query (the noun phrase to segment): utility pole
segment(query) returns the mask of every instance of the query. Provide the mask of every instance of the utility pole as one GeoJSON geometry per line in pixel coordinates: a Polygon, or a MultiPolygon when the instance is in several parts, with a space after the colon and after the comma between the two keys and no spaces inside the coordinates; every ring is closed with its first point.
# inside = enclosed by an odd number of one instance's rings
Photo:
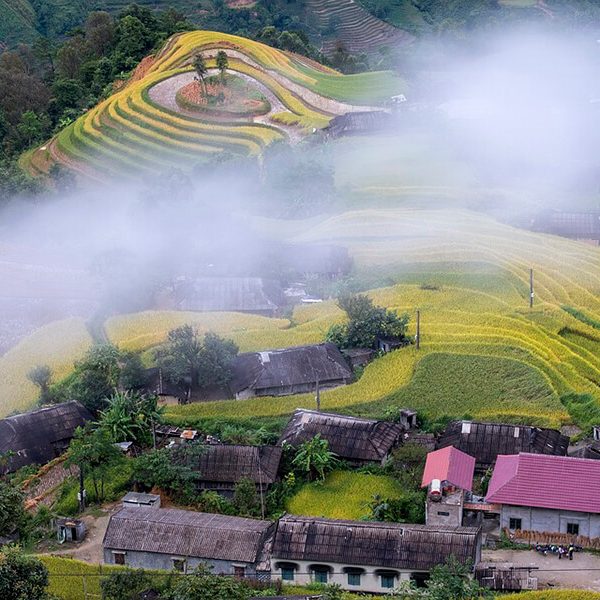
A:
{"type": "Polygon", "coordinates": [[[79,504],[79,509],[82,514],[85,509],[85,497],[84,476],[84,472],[83,467],[84,466],[80,465],[79,470],[79,492],[78,496],[79,504]]]}
{"type": "Polygon", "coordinates": [[[533,270],[531,267],[530,272],[530,278],[529,276],[530,284],[530,288],[529,307],[531,308],[533,307],[534,297],[534,277],[533,270]]]}
{"type": "Polygon", "coordinates": [[[420,348],[420,310],[417,309],[416,314],[416,334],[415,338],[416,344],[416,349],[419,350],[420,348]]]}

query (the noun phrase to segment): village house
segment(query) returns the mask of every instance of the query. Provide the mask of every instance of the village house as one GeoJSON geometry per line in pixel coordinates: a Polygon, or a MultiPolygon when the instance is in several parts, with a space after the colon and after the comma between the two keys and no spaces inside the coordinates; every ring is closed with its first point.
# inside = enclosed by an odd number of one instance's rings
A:
{"type": "Polygon", "coordinates": [[[268,577],[270,567],[267,552],[274,525],[267,521],[165,508],[124,508],[111,516],[103,541],[105,564],[125,565],[135,568],[174,570],[186,573],[191,571],[204,564],[216,574],[233,575],[237,577],[268,577]]]}
{"type": "Polygon", "coordinates": [[[173,290],[174,302],[177,309],[185,311],[213,312],[217,311],[240,312],[271,316],[275,315],[282,301],[282,290],[280,285],[277,281],[264,279],[256,277],[200,277],[191,279],[185,278],[175,283],[173,290]]]}
{"type": "Polygon", "coordinates": [[[426,504],[426,524],[433,525],[458,526],[463,524],[463,517],[465,498],[465,492],[471,492],[476,459],[451,446],[432,452],[427,455],[421,486],[427,488],[428,492],[426,504]]]}
{"type": "Polygon", "coordinates": [[[190,383],[175,383],[165,376],[163,370],[159,367],[152,367],[144,370],[143,374],[144,384],[140,389],[143,393],[158,396],[159,404],[164,405],[173,405],[185,403],[190,399],[191,391],[191,387],[190,383]]]}
{"type": "Polygon", "coordinates": [[[236,484],[243,479],[249,479],[255,484],[258,493],[266,493],[268,489],[277,479],[282,453],[281,447],[273,446],[261,446],[212,444],[206,446],[198,459],[197,469],[201,478],[197,483],[198,489],[215,491],[227,497],[233,497],[236,484]]]}
{"type": "Polygon", "coordinates": [[[404,580],[410,580],[422,585],[433,567],[444,562],[452,555],[461,562],[475,565],[479,562],[481,553],[481,533],[479,528],[451,527],[437,527],[391,523],[333,520],[289,515],[284,517],[278,522],[273,543],[271,562],[272,578],[294,585],[304,585],[314,582],[336,584],[347,590],[375,593],[389,592],[404,580]]]}
{"type": "MultiPolygon", "coordinates": [[[[43,465],[58,457],[67,450],[77,428],[85,425],[92,417],[88,410],[76,401],[64,403],[41,408],[30,412],[9,417],[0,421],[0,455],[10,455],[7,464],[4,468],[5,472],[13,472],[25,466],[32,464],[43,465]]],[[[0,465],[0,475],[2,469],[0,465]]]]}
{"type": "Polygon", "coordinates": [[[524,453],[515,454],[498,456],[486,497],[488,503],[500,505],[500,528],[512,531],[558,533],[600,539],[600,462],[594,460],[524,453]]]}
{"type": "Polygon", "coordinates": [[[449,424],[438,440],[437,445],[438,449],[452,446],[476,459],[476,469],[481,472],[486,470],[494,464],[498,455],[515,454],[522,452],[551,455],[566,456],[569,444],[569,437],[562,435],[558,430],[518,425],[475,422],[469,421],[454,421],[449,424]]]}
{"type": "Polygon", "coordinates": [[[405,428],[402,424],[383,421],[378,421],[303,409],[297,409],[286,426],[279,440],[278,445],[286,443],[296,447],[318,435],[329,443],[329,448],[338,458],[356,466],[374,463],[383,464],[389,456],[393,449],[400,445],[405,428]]]}
{"type": "Polygon", "coordinates": [[[350,383],[353,378],[352,370],[336,346],[330,342],[320,344],[257,352],[239,354],[234,360],[232,366],[233,377],[229,387],[236,399],[244,399],[256,396],[276,396],[312,392],[318,389],[330,388],[350,383]]]}

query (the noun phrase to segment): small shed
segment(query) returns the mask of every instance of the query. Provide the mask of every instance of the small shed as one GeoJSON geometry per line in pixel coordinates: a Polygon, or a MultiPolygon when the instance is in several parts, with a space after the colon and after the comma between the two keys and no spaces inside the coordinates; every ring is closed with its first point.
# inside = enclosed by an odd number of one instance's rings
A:
{"type": "Polygon", "coordinates": [[[129,492],[123,497],[122,501],[123,507],[159,508],[161,505],[161,499],[160,495],[134,492],[129,492]]]}
{"type": "Polygon", "coordinates": [[[80,542],[85,538],[86,530],[85,524],[82,520],[67,518],[57,518],[55,521],[55,526],[59,543],[70,542],[80,542]]]}
{"type": "Polygon", "coordinates": [[[372,360],[375,353],[372,349],[368,348],[351,348],[342,350],[342,353],[345,357],[349,363],[352,368],[361,367],[366,365],[372,360]]]}
{"type": "Polygon", "coordinates": [[[377,349],[381,352],[388,353],[402,347],[406,345],[406,341],[403,339],[395,337],[379,337],[377,340],[377,349]]]}

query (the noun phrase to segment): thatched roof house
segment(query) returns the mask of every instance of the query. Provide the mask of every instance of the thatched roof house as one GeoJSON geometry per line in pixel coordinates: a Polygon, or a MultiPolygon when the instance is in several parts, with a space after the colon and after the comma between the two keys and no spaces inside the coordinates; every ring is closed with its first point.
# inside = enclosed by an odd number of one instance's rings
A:
{"type": "Polygon", "coordinates": [[[341,459],[357,465],[384,462],[390,453],[401,441],[404,429],[401,424],[383,421],[370,420],[342,415],[326,413],[304,409],[297,409],[288,423],[278,442],[281,446],[284,442],[296,447],[318,435],[329,442],[329,448],[341,459]]]}
{"type": "Polygon", "coordinates": [[[202,277],[180,282],[175,286],[175,301],[178,309],[186,311],[198,311],[205,312],[224,311],[245,312],[271,316],[276,312],[281,301],[282,293],[280,286],[277,282],[254,277],[202,277]]]}
{"type": "Polygon", "coordinates": [[[233,376],[230,386],[232,392],[238,400],[254,396],[276,396],[316,391],[317,382],[321,389],[347,384],[352,380],[353,374],[348,364],[336,346],[330,342],[320,344],[241,354],[235,358],[232,366],[233,376]]]}
{"type": "Polygon", "coordinates": [[[540,454],[566,456],[569,443],[569,437],[562,435],[558,430],[518,425],[472,422],[468,421],[454,421],[449,424],[438,440],[437,449],[452,446],[469,455],[475,457],[478,469],[485,470],[494,464],[498,455],[517,454],[521,452],[540,454]]]}
{"type": "Polygon", "coordinates": [[[104,550],[104,561],[109,564],[125,564],[136,568],[175,569],[185,572],[191,571],[203,563],[211,566],[216,574],[254,575],[259,571],[268,571],[269,565],[265,553],[273,527],[270,522],[258,520],[174,509],[156,508],[123,508],[111,517],[103,542],[104,550]]]}
{"type": "Polygon", "coordinates": [[[212,444],[206,446],[198,460],[198,470],[202,479],[197,483],[201,490],[213,490],[228,495],[233,494],[235,486],[242,479],[249,479],[255,483],[258,489],[265,491],[270,485],[276,481],[282,454],[282,448],[275,446],[263,446],[212,444]]]}
{"type": "Polygon", "coordinates": [[[66,451],[77,427],[81,427],[93,417],[87,409],[77,402],[73,401],[41,408],[30,412],[9,417],[0,421],[0,454],[13,453],[7,468],[8,472],[13,472],[24,466],[32,464],[44,464],[59,456],[66,451]]]}
{"type": "Polygon", "coordinates": [[[481,532],[479,528],[456,527],[433,527],[429,526],[322,519],[309,517],[285,516],[278,523],[274,538],[271,559],[272,575],[301,586],[312,579],[325,583],[337,583],[348,589],[375,592],[390,591],[403,578],[425,576],[435,566],[444,562],[452,555],[461,562],[475,565],[480,560],[481,546],[481,532]]]}

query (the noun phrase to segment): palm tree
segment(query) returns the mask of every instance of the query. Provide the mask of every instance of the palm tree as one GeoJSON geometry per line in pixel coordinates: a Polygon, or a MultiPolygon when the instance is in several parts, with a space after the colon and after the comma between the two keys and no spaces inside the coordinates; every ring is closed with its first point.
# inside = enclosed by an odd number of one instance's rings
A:
{"type": "Polygon", "coordinates": [[[205,80],[206,75],[208,70],[206,64],[206,62],[202,54],[198,53],[194,56],[192,64],[198,76],[202,83],[204,97],[208,96],[207,95],[205,80]]]}
{"type": "Polygon", "coordinates": [[[225,86],[225,72],[228,68],[229,64],[227,55],[225,51],[219,50],[216,56],[216,66],[220,72],[220,76],[221,82],[225,86]]]}

